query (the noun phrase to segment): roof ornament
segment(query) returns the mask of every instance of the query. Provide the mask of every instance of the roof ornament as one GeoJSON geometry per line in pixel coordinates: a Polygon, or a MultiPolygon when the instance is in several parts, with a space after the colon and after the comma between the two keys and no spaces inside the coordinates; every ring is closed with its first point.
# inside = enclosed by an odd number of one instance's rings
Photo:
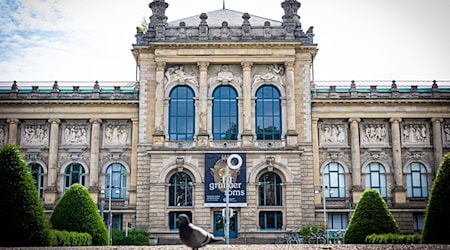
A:
{"type": "Polygon", "coordinates": [[[149,26],[153,27],[157,25],[166,25],[168,17],[164,14],[169,4],[167,3],[163,0],[155,0],[149,4],[149,6],[153,13],[150,17],[150,22],[149,26]]]}
{"type": "Polygon", "coordinates": [[[286,25],[290,25],[299,26],[301,27],[300,21],[300,17],[297,13],[297,12],[301,5],[299,1],[293,0],[285,0],[281,5],[284,10],[285,13],[282,18],[283,20],[283,24],[286,25]]]}
{"type": "Polygon", "coordinates": [[[225,9],[225,0],[223,0],[223,9],[225,9]]]}

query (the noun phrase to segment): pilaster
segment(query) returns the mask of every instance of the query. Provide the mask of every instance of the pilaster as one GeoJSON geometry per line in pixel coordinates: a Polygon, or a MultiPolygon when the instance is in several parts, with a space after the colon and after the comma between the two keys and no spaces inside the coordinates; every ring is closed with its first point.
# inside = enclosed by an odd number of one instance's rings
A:
{"type": "Polygon", "coordinates": [[[252,147],[253,145],[252,112],[252,97],[251,90],[252,86],[251,79],[251,69],[254,62],[241,62],[242,67],[243,71],[243,113],[242,111],[243,117],[243,122],[242,145],[244,147],[252,147]]]}
{"type": "Polygon", "coordinates": [[[99,160],[100,138],[100,129],[101,119],[90,119],[91,127],[91,145],[90,162],[89,191],[92,198],[94,202],[98,203],[99,188],[98,190],[99,168],[99,160]]]}
{"type": "Polygon", "coordinates": [[[197,63],[199,67],[200,72],[199,81],[199,107],[200,111],[199,116],[199,123],[198,140],[199,146],[207,147],[208,143],[209,135],[207,129],[207,121],[210,119],[207,117],[208,111],[208,70],[209,62],[202,61],[197,63]]]}
{"type": "Polygon", "coordinates": [[[353,202],[356,203],[358,202],[362,192],[361,183],[361,166],[360,153],[359,130],[359,126],[360,118],[351,118],[348,120],[350,124],[351,142],[351,151],[352,173],[352,186],[353,202]]]}
{"type": "Polygon", "coordinates": [[[7,121],[9,124],[9,134],[8,143],[11,144],[17,145],[18,144],[17,139],[18,129],[19,119],[11,118],[12,119],[7,119],[7,121]]]}
{"type": "Polygon", "coordinates": [[[162,145],[164,141],[164,95],[164,72],[166,63],[161,61],[157,61],[156,64],[156,77],[155,75],[156,80],[155,103],[155,131],[153,135],[153,142],[155,146],[162,145]]]}
{"type": "Polygon", "coordinates": [[[138,132],[139,120],[137,119],[132,119],[132,132],[131,137],[132,135],[131,141],[132,139],[131,152],[131,167],[129,193],[130,193],[129,198],[129,205],[132,207],[136,207],[137,191],[137,162],[138,140],[138,132]]]}
{"type": "MultiPolygon", "coordinates": [[[[319,151],[319,143],[318,124],[319,118],[312,118],[312,133],[313,159],[314,179],[313,181],[315,190],[319,190],[321,184],[320,181],[320,172],[319,151]]],[[[321,199],[320,195],[315,195],[314,198],[314,202],[317,206],[321,204],[321,199]]]]}
{"type": "Polygon", "coordinates": [[[59,126],[61,121],[58,119],[50,119],[47,121],[51,124],[50,129],[49,155],[48,162],[48,170],[47,189],[45,190],[44,201],[44,205],[53,205],[56,203],[57,195],[57,181],[58,157],[58,153],[59,131],[59,126]]]}
{"type": "Polygon", "coordinates": [[[443,118],[434,118],[430,121],[432,121],[433,137],[433,141],[434,155],[433,153],[434,161],[434,170],[436,174],[438,169],[443,157],[443,151],[442,132],[441,123],[443,122],[443,118]]]}
{"type": "Polygon", "coordinates": [[[295,96],[294,92],[295,88],[294,83],[295,83],[294,74],[294,61],[290,61],[285,63],[286,71],[286,96],[287,108],[286,106],[287,112],[287,130],[286,139],[288,147],[297,147],[297,141],[298,135],[296,131],[296,117],[295,100],[295,96]]]}
{"type": "Polygon", "coordinates": [[[401,139],[400,126],[401,118],[391,118],[390,121],[391,125],[392,137],[392,148],[393,152],[392,155],[393,159],[394,179],[395,184],[394,191],[394,199],[397,204],[406,202],[406,196],[405,189],[403,185],[402,164],[401,139]]]}

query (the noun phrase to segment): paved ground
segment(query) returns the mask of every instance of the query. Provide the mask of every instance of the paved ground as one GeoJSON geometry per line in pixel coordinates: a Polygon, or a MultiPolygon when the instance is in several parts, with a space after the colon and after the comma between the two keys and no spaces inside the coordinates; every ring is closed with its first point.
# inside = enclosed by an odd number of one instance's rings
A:
{"type": "MultiPolygon", "coordinates": [[[[274,249],[287,250],[340,250],[376,250],[380,249],[387,250],[450,250],[450,245],[352,245],[348,244],[338,245],[334,245],[330,244],[326,245],[311,245],[307,244],[291,245],[245,245],[209,245],[200,249],[201,250],[270,250],[274,249]]],[[[148,246],[144,247],[136,246],[115,246],[93,247],[57,247],[35,248],[6,248],[9,250],[29,250],[33,249],[38,250],[55,250],[59,249],[82,250],[189,250],[191,249],[183,245],[164,245],[162,246],[148,246]]]]}

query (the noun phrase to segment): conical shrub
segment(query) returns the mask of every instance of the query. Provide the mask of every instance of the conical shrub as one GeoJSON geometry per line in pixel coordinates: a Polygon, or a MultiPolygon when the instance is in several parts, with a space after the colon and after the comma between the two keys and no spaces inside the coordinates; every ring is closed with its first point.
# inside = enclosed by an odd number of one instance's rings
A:
{"type": "Polygon", "coordinates": [[[423,243],[430,244],[450,244],[450,238],[447,234],[447,229],[450,224],[450,214],[449,210],[450,206],[450,152],[444,156],[433,184],[427,207],[423,232],[423,243]]]}
{"type": "Polygon", "coordinates": [[[39,199],[39,195],[35,185],[35,182],[17,146],[11,145],[6,145],[0,149],[0,189],[2,192],[1,196],[0,215],[1,226],[0,237],[0,246],[4,247],[23,246],[48,246],[50,239],[50,232],[48,223],[45,219],[43,206],[39,199]]]}
{"type": "Polygon", "coordinates": [[[108,245],[108,234],[107,229],[101,218],[96,206],[87,190],[83,185],[76,183],[67,189],[62,197],[57,203],[51,216],[50,221],[54,229],[79,232],[84,233],[89,233],[92,237],[92,245],[108,245]]]}
{"type": "Polygon", "coordinates": [[[360,244],[365,243],[365,240],[368,235],[375,234],[400,233],[400,229],[388,208],[386,203],[383,199],[378,191],[374,190],[365,190],[363,193],[357,205],[344,235],[344,242],[351,244],[360,244]]]}

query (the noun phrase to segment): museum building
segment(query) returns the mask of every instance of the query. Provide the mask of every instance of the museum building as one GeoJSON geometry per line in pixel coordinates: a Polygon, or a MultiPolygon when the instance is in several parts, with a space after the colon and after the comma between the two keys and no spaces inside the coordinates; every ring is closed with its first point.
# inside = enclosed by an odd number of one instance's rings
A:
{"type": "Polygon", "coordinates": [[[233,211],[230,223],[230,238],[248,241],[272,241],[282,233],[309,225],[326,225],[329,230],[344,230],[363,191],[367,189],[379,190],[404,233],[418,231],[423,227],[424,212],[434,176],[444,154],[450,152],[450,82],[315,82],[311,71],[318,47],[313,40],[313,27],[303,30],[298,13],[301,4],[295,0],[279,1],[284,14],[278,21],[224,8],[169,22],[165,13],[170,1],[154,0],[149,5],[152,12],[147,30],[138,29],[132,51],[138,67],[138,82],[95,83],[68,87],[68,83],[55,82],[51,86],[36,82],[27,87],[19,82],[3,83],[0,89],[0,144],[18,144],[36,181],[40,195],[48,214],[69,185],[80,182],[87,188],[102,214],[112,211],[114,228],[122,229],[130,223],[134,227],[143,228],[162,241],[178,238],[176,217],[184,212],[198,225],[218,235],[224,235],[223,213],[226,184],[225,166],[229,155],[237,155],[241,161],[238,169],[230,169],[228,177],[230,204],[233,211]]]}

